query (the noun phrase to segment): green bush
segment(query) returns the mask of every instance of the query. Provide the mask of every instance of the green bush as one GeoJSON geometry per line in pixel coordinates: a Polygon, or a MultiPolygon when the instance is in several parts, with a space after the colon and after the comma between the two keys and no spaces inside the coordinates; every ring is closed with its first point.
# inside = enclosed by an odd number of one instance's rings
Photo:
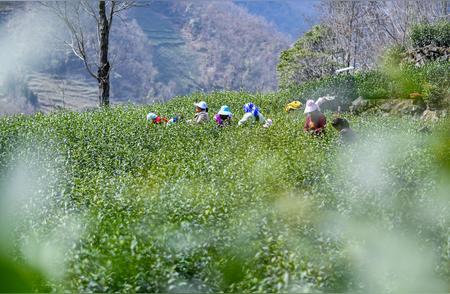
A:
{"type": "Polygon", "coordinates": [[[418,98],[427,103],[427,105],[433,108],[440,107],[442,102],[449,92],[450,88],[450,78],[449,74],[450,70],[450,62],[430,62],[425,64],[424,66],[418,67],[413,64],[403,62],[396,68],[392,67],[386,71],[390,81],[390,87],[389,91],[392,98],[397,98],[404,99],[413,98],[413,94],[418,94],[418,98]]]}
{"type": "Polygon", "coordinates": [[[331,51],[332,41],[331,32],[328,27],[321,25],[313,27],[310,31],[306,32],[302,37],[298,39],[292,47],[281,52],[280,56],[280,60],[277,66],[278,81],[280,89],[286,90],[292,87],[296,87],[302,83],[332,75],[334,70],[340,66],[332,57],[336,52],[331,51]]]}
{"type": "Polygon", "coordinates": [[[388,69],[387,74],[391,81],[389,90],[392,98],[403,99],[409,99],[413,93],[420,94],[420,98],[424,96],[427,90],[428,84],[426,78],[420,68],[415,66],[414,64],[406,63],[402,63],[399,67],[395,68],[388,69]]]}
{"type": "Polygon", "coordinates": [[[382,64],[382,68],[387,68],[398,67],[403,61],[405,57],[406,53],[406,49],[404,46],[398,45],[393,45],[385,50],[381,57],[382,64]]]}
{"type": "Polygon", "coordinates": [[[450,105],[444,105],[446,98],[450,98],[450,62],[432,62],[426,64],[420,68],[420,70],[426,78],[428,84],[428,88],[424,99],[428,106],[433,109],[438,108],[447,107],[450,105]]]}
{"type": "MultiPolygon", "coordinates": [[[[448,290],[448,196],[442,188],[443,202],[439,202],[440,181],[435,162],[446,156],[445,149],[428,144],[428,136],[416,131],[422,124],[407,118],[367,116],[347,116],[358,137],[357,144],[343,148],[337,143],[337,133],[329,125],[323,137],[310,136],[302,131],[304,117],[284,114],[284,98],[278,94],[222,93],[177,98],[166,103],[142,106],[123,106],[82,113],[62,112],[49,115],[17,116],[0,118],[0,201],[0,242],[13,242],[13,260],[44,262],[49,284],[54,292],[364,292],[408,292],[418,289],[416,279],[423,279],[440,288],[420,288],[424,292],[448,290]],[[146,127],[145,115],[150,111],[167,116],[178,112],[189,118],[193,115],[193,102],[198,99],[207,100],[212,114],[225,104],[230,106],[235,115],[233,127],[219,128],[212,122],[201,127],[185,124],[146,127]],[[264,129],[260,125],[237,127],[235,122],[243,114],[242,105],[250,101],[257,103],[264,115],[275,120],[272,128],[264,129]],[[16,210],[8,210],[5,199],[19,201],[16,210]],[[56,267],[59,279],[47,273],[60,260],[62,267],[56,267]],[[1,235],[6,224],[14,227],[11,235],[1,235]],[[415,237],[403,247],[396,244],[411,235],[415,237]],[[433,258],[421,259],[422,252],[432,252],[433,258]],[[372,235],[372,226],[379,226],[381,232],[372,235]],[[381,280],[379,269],[388,270],[381,280]],[[5,219],[5,213],[11,214],[13,219],[5,219]]],[[[303,91],[312,95],[327,94],[341,83],[352,86],[347,95],[356,95],[355,81],[350,75],[306,85],[303,91]]],[[[449,129],[431,125],[432,132],[449,129]]]]}
{"type": "Polygon", "coordinates": [[[450,21],[443,20],[438,22],[429,24],[426,23],[418,24],[412,27],[410,34],[410,37],[413,47],[422,47],[426,46],[431,45],[442,47],[450,47],[450,21]]]}
{"type": "Polygon", "coordinates": [[[389,88],[390,81],[388,76],[380,70],[366,71],[368,72],[359,73],[356,75],[356,79],[358,95],[365,99],[386,99],[390,97],[389,88]]]}

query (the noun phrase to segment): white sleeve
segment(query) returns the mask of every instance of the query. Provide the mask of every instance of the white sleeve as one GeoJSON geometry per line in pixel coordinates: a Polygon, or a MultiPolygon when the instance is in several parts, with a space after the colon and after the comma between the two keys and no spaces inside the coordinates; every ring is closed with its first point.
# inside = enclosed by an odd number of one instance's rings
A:
{"type": "Polygon", "coordinates": [[[253,117],[253,114],[251,113],[245,113],[241,120],[238,123],[238,125],[241,125],[245,123],[252,117],[253,117]]]}
{"type": "Polygon", "coordinates": [[[325,96],[318,98],[319,99],[315,102],[320,108],[320,105],[327,101],[330,101],[335,99],[335,97],[333,96],[325,96]]]}

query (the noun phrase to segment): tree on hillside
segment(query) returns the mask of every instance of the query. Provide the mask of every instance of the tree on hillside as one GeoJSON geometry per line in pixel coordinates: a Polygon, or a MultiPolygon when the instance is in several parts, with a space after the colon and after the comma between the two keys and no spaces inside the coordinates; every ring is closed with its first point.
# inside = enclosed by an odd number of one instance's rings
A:
{"type": "Polygon", "coordinates": [[[367,15],[372,7],[372,2],[347,1],[326,1],[324,9],[325,13],[322,22],[330,28],[335,39],[334,45],[337,47],[333,50],[339,50],[343,53],[340,58],[343,65],[347,67],[352,66],[356,68],[357,64],[364,63],[362,58],[360,58],[360,53],[363,49],[362,42],[365,33],[363,20],[367,15]]]}
{"type": "Polygon", "coordinates": [[[371,12],[371,17],[380,27],[381,32],[383,32],[395,43],[404,45],[407,40],[408,34],[413,26],[418,23],[431,23],[445,16],[448,12],[448,6],[450,1],[429,1],[393,0],[391,1],[378,1],[374,2],[374,8],[371,12]]]}
{"type": "Polygon", "coordinates": [[[277,68],[279,87],[285,89],[307,81],[324,77],[332,74],[338,67],[342,65],[342,61],[339,61],[342,50],[335,50],[336,46],[333,44],[335,39],[331,36],[332,32],[328,26],[320,25],[314,27],[303,35],[291,48],[287,49],[281,53],[279,63],[277,68]]]}
{"type": "Polygon", "coordinates": [[[393,0],[387,1],[322,1],[318,6],[321,16],[321,24],[305,34],[290,48],[282,52],[278,66],[279,87],[288,88],[305,82],[332,74],[337,66],[353,67],[359,70],[372,68],[377,65],[379,55],[392,44],[406,46],[412,29],[417,23],[432,23],[447,17],[448,8],[450,1],[393,0]]]}
{"type": "Polygon", "coordinates": [[[344,53],[342,57],[343,63],[348,66],[352,65],[356,68],[370,68],[376,63],[378,55],[389,45],[396,44],[404,46],[408,39],[407,37],[412,27],[417,23],[428,23],[433,22],[445,16],[450,1],[391,0],[389,1],[323,1],[319,7],[322,12],[322,23],[327,25],[332,29],[332,34],[335,39],[336,50],[342,49],[344,53]]]}
{"type": "Polygon", "coordinates": [[[41,2],[41,4],[52,9],[55,13],[63,22],[69,32],[71,41],[66,43],[77,57],[82,60],[89,75],[97,80],[99,93],[99,106],[108,106],[110,102],[110,78],[111,66],[109,54],[110,40],[110,34],[113,21],[120,13],[134,6],[136,1],[134,0],[119,0],[115,1],[93,0],[80,0],[71,2],[65,1],[41,2]],[[88,30],[91,25],[96,25],[97,40],[93,41],[88,36],[88,30]],[[94,56],[98,56],[96,62],[94,56]]]}

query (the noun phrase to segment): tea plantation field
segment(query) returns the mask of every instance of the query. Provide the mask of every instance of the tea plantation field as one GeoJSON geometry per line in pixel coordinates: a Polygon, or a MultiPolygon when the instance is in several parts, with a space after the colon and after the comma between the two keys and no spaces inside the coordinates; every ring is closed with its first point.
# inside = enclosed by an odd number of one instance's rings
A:
{"type": "MultiPolygon", "coordinates": [[[[30,277],[32,289],[40,291],[127,292],[310,292],[372,291],[383,292],[435,291],[446,292],[450,290],[449,256],[450,224],[450,120],[443,120],[428,127],[431,132],[419,132],[424,123],[410,117],[384,117],[375,113],[356,117],[344,114],[358,134],[358,142],[350,147],[337,144],[337,133],[328,125],[326,135],[319,138],[303,133],[303,113],[286,114],[283,110],[286,100],[277,94],[216,93],[205,97],[195,96],[177,98],[165,104],[145,106],[123,106],[83,113],[61,112],[48,115],[17,116],[0,119],[1,216],[0,245],[3,256],[25,271],[27,267],[42,273],[44,281],[30,277]],[[168,127],[160,126],[146,127],[145,114],[150,111],[166,116],[181,112],[186,118],[193,116],[193,102],[200,99],[208,101],[211,116],[223,104],[229,105],[236,116],[234,126],[220,129],[213,124],[194,126],[182,123],[168,127]],[[243,113],[241,106],[249,100],[259,105],[264,115],[273,119],[274,125],[267,130],[258,125],[237,127],[237,121],[243,113]]],[[[327,113],[329,122],[335,114],[327,113]]]]}

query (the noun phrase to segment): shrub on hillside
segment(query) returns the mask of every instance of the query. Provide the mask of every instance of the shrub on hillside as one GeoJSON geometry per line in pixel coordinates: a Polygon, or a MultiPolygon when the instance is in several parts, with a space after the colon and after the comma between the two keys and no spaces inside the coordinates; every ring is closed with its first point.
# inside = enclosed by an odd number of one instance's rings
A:
{"type": "Polygon", "coordinates": [[[391,79],[390,87],[390,91],[393,98],[402,98],[400,99],[414,98],[410,95],[417,93],[419,97],[431,107],[438,107],[448,93],[450,86],[450,79],[448,74],[450,69],[450,62],[431,62],[419,67],[409,63],[402,63],[398,69],[388,71],[389,78],[391,79]]]}
{"type": "Polygon", "coordinates": [[[381,57],[381,63],[383,67],[395,67],[399,66],[401,62],[405,59],[406,55],[406,49],[404,46],[400,45],[395,45],[386,49],[383,53],[381,57]]]}
{"type": "Polygon", "coordinates": [[[410,33],[410,37],[413,47],[423,47],[431,45],[441,47],[450,47],[450,21],[443,20],[438,22],[430,24],[424,23],[418,24],[413,27],[410,33]]]}
{"type": "Polygon", "coordinates": [[[383,72],[379,70],[373,70],[371,71],[364,72],[356,75],[357,91],[359,95],[365,99],[385,99],[389,98],[389,83],[390,85],[389,77],[383,72]]]}
{"type": "MultiPolygon", "coordinates": [[[[418,24],[414,26],[410,34],[410,44],[413,48],[408,49],[402,46],[392,46],[385,51],[382,57],[382,64],[380,73],[387,77],[387,82],[382,83],[382,87],[386,88],[389,96],[392,98],[412,98],[420,100],[426,103],[429,108],[442,108],[445,98],[449,96],[450,82],[450,61],[439,58],[439,54],[446,51],[442,47],[448,47],[450,43],[450,22],[446,21],[441,21],[433,24],[418,24]],[[442,48],[438,50],[428,48],[434,46],[442,48]],[[427,52],[431,52],[429,56],[427,52]]],[[[379,92],[374,89],[377,83],[373,83],[368,87],[362,86],[360,80],[358,83],[361,87],[370,89],[370,91],[379,92]]],[[[371,73],[372,79],[375,74],[371,73]]],[[[361,96],[371,96],[366,94],[361,96]]]]}
{"type": "Polygon", "coordinates": [[[412,64],[408,63],[402,63],[399,67],[386,69],[387,74],[391,81],[389,87],[391,98],[404,99],[411,98],[411,94],[415,93],[420,94],[420,98],[424,96],[427,89],[428,85],[427,81],[420,69],[412,64]]]}
{"type": "Polygon", "coordinates": [[[339,64],[334,57],[335,53],[331,49],[330,43],[333,38],[331,38],[331,30],[325,26],[314,26],[310,31],[306,33],[290,48],[282,52],[280,56],[280,61],[277,67],[279,86],[282,89],[287,89],[291,87],[297,87],[298,84],[331,75],[339,64]]]}
{"type": "Polygon", "coordinates": [[[429,63],[419,69],[425,77],[427,81],[429,86],[425,95],[424,99],[428,106],[433,109],[443,107],[445,102],[446,98],[450,97],[450,62],[432,62],[434,63],[429,63]]]}

